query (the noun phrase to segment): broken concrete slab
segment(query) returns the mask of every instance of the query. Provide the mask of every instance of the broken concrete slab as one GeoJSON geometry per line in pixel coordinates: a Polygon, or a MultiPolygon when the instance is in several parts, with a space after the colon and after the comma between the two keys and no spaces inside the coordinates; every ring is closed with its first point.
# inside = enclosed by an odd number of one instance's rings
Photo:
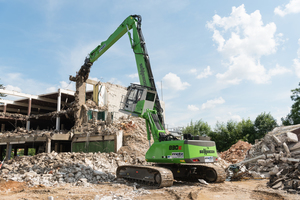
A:
{"type": "Polygon", "coordinates": [[[286,134],[287,136],[286,140],[288,141],[286,142],[298,142],[298,138],[296,134],[291,132],[287,132],[286,134]]]}
{"type": "Polygon", "coordinates": [[[289,148],[291,152],[298,151],[300,151],[300,142],[296,142],[298,143],[294,143],[291,145],[289,145],[289,148]]]}
{"type": "Polygon", "coordinates": [[[286,143],[285,142],[281,145],[283,145],[284,149],[287,154],[290,154],[290,151],[286,143]]]}
{"type": "Polygon", "coordinates": [[[282,144],[281,140],[279,140],[279,138],[274,135],[272,135],[272,136],[274,140],[278,146],[281,146],[282,144]]]}

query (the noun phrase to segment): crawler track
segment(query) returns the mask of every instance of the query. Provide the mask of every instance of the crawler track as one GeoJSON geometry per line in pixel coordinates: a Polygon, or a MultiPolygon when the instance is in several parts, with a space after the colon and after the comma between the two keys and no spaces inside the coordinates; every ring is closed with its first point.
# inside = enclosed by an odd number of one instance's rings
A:
{"type": "Polygon", "coordinates": [[[117,177],[140,182],[156,186],[159,188],[164,187],[169,187],[173,185],[173,176],[172,172],[168,169],[160,167],[150,166],[129,165],[125,165],[117,168],[117,177]]]}
{"type": "MultiPolygon", "coordinates": [[[[216,173],[216,179],[214,181],[206,180],[210,182],[217,183],[224,182],[226,178],[226,173],[224,169],[211,163],[203,163],[199,164],[189,164],[192,165],[207,167],[207,170],[212,170],[211,172],[215,171],[214,172],[216,173]]],[[[212,177],[208,177],[206,178],[210,178],[212,177]]],[[[208,175],[207,173],[206,176],[208,175]]]]}
{"type": "Polygon", "coordinates": [[[172,171],[174,178],[174,179],[178,180],[191,181],[198,181],[198,179],[203,179],[208,182],[213,183],[215,183],[224,182],[226,178],[226,173],[224,169],[215,165],[212,163],[191,163],[171,164],[165,164],[161,163],[159,165],[158,163],[154,165],[156,166],[166,168],[172,171]]]}
{"type": "Polygon", "coordinates": [[[215,183],[224,182],[226,178],[226,174],[223,168],[217,166],[211,163],[187,163],[178,165],[172,164],[157,164],[154,166],[129,165],[120,166],[117,170],[117,177],[139,182],[146,184],[157,186],[158,188],[165,187],[169,187],[173,185],[174,178],[179,180],[192,181],[196,181],[199,179],[203,179],[211,183],[215,183]]]}

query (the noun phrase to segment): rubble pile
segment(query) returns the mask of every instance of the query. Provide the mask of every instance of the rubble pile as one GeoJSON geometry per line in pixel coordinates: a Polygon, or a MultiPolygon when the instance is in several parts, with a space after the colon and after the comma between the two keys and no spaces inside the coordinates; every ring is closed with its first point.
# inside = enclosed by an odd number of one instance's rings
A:
{"type": "MultiPolygon", "coordinates": [[[[124,117],[107,126],[104,121],[99,121],[95,124],[91,123],[85,123],[82,127],[82,131],[87,134],[115,134],[116,131],[123,130],[124,132],[124,144],[121,148],[118,153],[70,153],[59,153],[53,152],[49,154],[45,153],[38,154],[32,157],[28,156],[17,157],[4,163],[0,172],[0,178],[22,182],[27,182],[31,186],[42,184],[48,186],[52,186],[69,183],[79,186],[88,186],[90,183],[95,184],[101,182],[110,182],[114,181],[115,177],[116,168],[121,165],[130,164],[145,164],[145,160],[144,156],[148,148],[145,122],[143,119],[134,117],[124,117]],[[100,126],[102,130],[98,130],[100,126]]],[[[29,134],[29,132],[22,128],[18,127],[15,131],[16,134],[29,134]]],[[[39,131],[39,134],[50,136],[54,133],[50,131],[39,131]]],[[[2,135],[6,137],[15,134],[10,132],[2,135]]]]}
{"type": "Polygon", "coordinates": [[[300,128],[300,125],[296,125],[294,126],[282,127],[278,127],[268,134],[254,145],[250,149],[246,158],[242,163],[246,166],[249,171],[248,173],[255,178],[270,178],[269,185],[271,187],[274,189],[285,189],[292,193],[300,192],[300,164],[299,166],[300,158],[300,142],[298,142],[298,135],[292,132],[292,131],[300,128]]]}
{"type": "Polygon", "coordinates": [[[122,154],[110,153],[58,153],[54,152],[50,153],[44,153],[38,154],[32,157],[28,156],[17,157],[4,163],[0,172],[0,178],[21,182],[27,182],[31,186],[39,185],[41,184],[47,186],[56,186],[68,183],[78,186],[89,186],[89,184],[96,184],[102,182],[111,182],[115,180],[115,175],[116,169],[119,165],[130,164],[143,164],[143,160],[127,153],[124,150],[122,154]]]}
{"type": "Polygon", "coordinates": [[[252,145],[247,142],[245,142],[240,140],[235,144],[233,145],[226,151],[219,153],[219,157],[220,157],[224,160],[230,163],[237,163],[245,159],[247,152],[252,146],[252,145]]]}
{"type": "Polygon", "coordinates": [[[29,117],[26,115],[14,113],[0,112],[0,117],[5,118],[5,117],[7,118],[11,118],[19,120],[25,120],[29,117]]]}
{"type": "Polygon", "coordinates": [[[217,162],[213,163],[213,164],[222,168],[225,170],[227,169],[230,164],[230,163],[223,159],[219,156],[217,162]]]}
{"type": "Polygon", "coordinates": [[[31,114],[29,118],[40,119],[38,118],[45,117],[57,117],[63,115],[68,115],[66,116],[70,117],[72,116],[67,114],[72,114],[73,112],[73,108],[69,107],[71,108],[68,108],[63,110],[50,112],[45,114],[31,114]]]}
{"type": "Polygon", "coordinates": [[[0,139],[3,138],[16,137],[20,137],[24,136],[29,137],[43,136],[50,137],[54,134],[66,134],[69,132],[67,131],[62,131],[64,130],[59,131],[55,130],[29,130],[29,131],[24,128],[20,127],[17,127],[14,131],[10,131],[0,132],[0,139]]]}
{"type": "MultiPolygon", "coordinates": [[[[116,134],[117,131],[122,130],[123,130],[124,138],[124,146],[128,146],[132,144],[134,146],[133,150],[140,150],[140,148],[136,148],[135,144],[143,142],[146,142],[143,144],[147,144],[147,140],[145,120],[137,117],[121,117],[120,119],[116,120],[112,123],[108,123],[107,121],[98,120],[95,122],[90,121],[82,124],[81,128],[77,128],[73,127],[72,131],[77,131],[81,133],[81,135],[112,135],[116,134]]],[[[145,148],[144,146],[140,146],[140,147],[145,148]]],[[[147,150],[148,146],[146,146],[147,150]]]]}
{"type": "Polygon", "coordinates": [[[112,135],[116,133],[119,130],[116,126],[116,124],[108,124],[107,122],[103,121],[98,121],[95,123],[88,122],[81,125],[80,128],[77,128],[73,127],[72,131],[79,132],[82,134],[87,135],[85,134],[92,135],[98,134],[101,135],[112,135]]]}
{"type": "MultiPolygon", "coordinates": [[[[145,120],[141,118],[137,117],[122,117],[116,122],[116,126],[121,130],[123,130],[123,147],[118,151],[121,152],[125,151],[137,155],[135,156],[140,156],[144,158],[145,155],[149,148],[149,143],[147,139],[147,133],[145,120]]],[[[151,144],[153,143],[152,134],[151,136],[151,144]]]]}

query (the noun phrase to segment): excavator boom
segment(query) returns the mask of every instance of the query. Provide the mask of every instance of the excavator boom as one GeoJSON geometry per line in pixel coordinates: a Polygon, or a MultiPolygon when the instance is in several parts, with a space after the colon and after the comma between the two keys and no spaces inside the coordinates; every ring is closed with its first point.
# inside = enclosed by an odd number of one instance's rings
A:
{"type": "MultiPolygon", "coordinates": [[[[150,64],[149,57],[144,39],[141,28],[141,22],[142,20],[140,15],[131,15],[125,19],[113,33],[109,36],[107,40],[104,41],[93,50],[89,54],[87,58],[85,59],[84,63],[78,73],[78,75],[84,77],[84,80],[87,80],[89,75],[90,69],[94,62],[102,55],[116,42],[126,33],[128,33],[130,43],[134,53],[138,72],[140,82],[140,86],[141,85],[148,88],[148,90],[157,91],[152,72],[150,64]],[[129,31],[132,30],[132,33],[129,31]]],[[[154,107],[150,108],[157,111],[157,114],[161,123],[164,127],[163,111],[158,95],[156,95],[154,107]]]]}

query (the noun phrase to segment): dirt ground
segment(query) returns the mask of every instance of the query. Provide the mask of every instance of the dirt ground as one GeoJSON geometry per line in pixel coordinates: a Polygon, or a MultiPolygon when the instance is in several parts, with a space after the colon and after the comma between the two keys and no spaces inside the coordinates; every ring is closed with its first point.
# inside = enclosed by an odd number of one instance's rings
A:
{"type": "Polygon", "coordinates": [[[248,180],[233,182],[227,182],[215,184],[204,185],[200,183],[180,182],[175,182],[172,187],[158,189],[151,186],[147,186],[121,180],[114,183],[102,183],[95,185],[91,184],[87,187],[72,186],[67,184],[59,187],[46,187],[42,185],[36,186],[31,188],[27,187],[25,183],[10,181],[0,180],[0,199],[5,200],[12,200],[19,199],[24,200],[39,199],[47,199],[52,196],[54,200],[59,199],[71,200],[76,199],[92,200],[96,199],[101,200],[131,200],[129,199],[152,200],[156,199],[173,200],[173,199],[180,200],[210,200],[219,199],[226,200],[241,199],[246,200],[250,199],[259,200],[266,200],[299,199],[300,196],[296,194],[288,194],[284,191],[280,190],[273,190],[266,187],[267,180],[248,180]]]}

